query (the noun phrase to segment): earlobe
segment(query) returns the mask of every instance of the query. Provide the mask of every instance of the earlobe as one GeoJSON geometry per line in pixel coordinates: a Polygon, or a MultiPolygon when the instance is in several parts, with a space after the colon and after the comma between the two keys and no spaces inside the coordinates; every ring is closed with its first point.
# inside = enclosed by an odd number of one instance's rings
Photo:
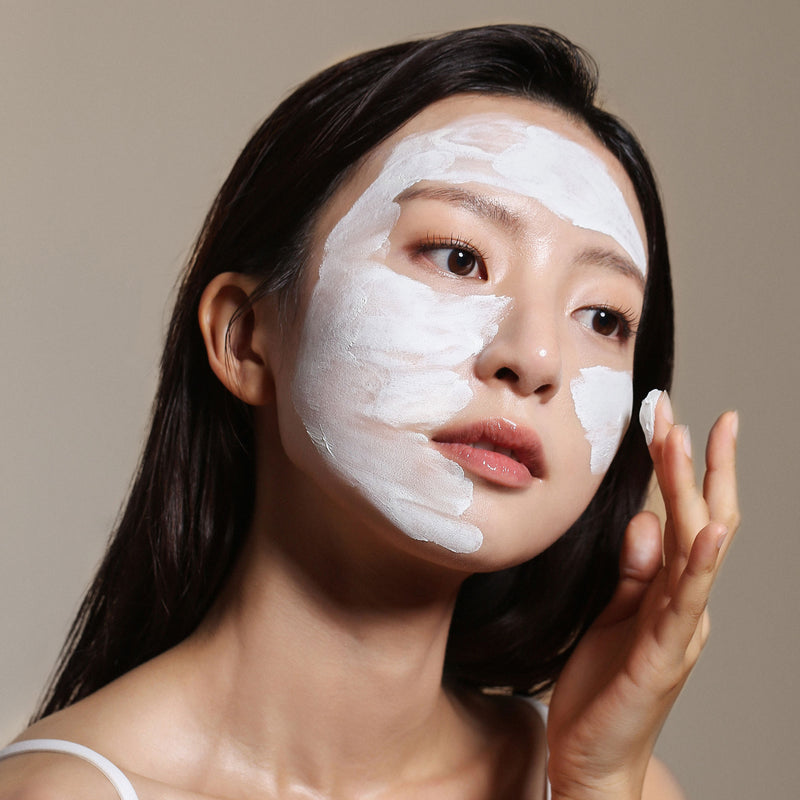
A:
{"type": "Polygon", "coordinates": [[[269,320],[265,319],[266,303],[260,302],[250,305],[249,300],[257,284],[257,280],[241,273],[228,272],[217,275],[204,290],[198,309],[198,320],[212,371],[230,392],[247,404],[257,406],[269,404],[274,399],[274,382],[269,357],[269,338],[267,334],[269,320]]]}

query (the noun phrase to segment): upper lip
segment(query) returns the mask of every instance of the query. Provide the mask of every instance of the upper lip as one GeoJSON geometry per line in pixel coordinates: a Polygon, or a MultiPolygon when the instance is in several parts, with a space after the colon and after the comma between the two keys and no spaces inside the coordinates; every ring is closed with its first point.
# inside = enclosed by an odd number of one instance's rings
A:
{"type": "Polygon", "coordinates": [[[511,451],[515,459],[524,465],[534,478],[544,478],[546,473],[546,463],[541,442],[537,434],[532,430],[505,418],[500,417],[484,419],[447,429],[438,433],[432,437],[433,441],[441,444],[456,443],[492,445],[492,449],[511,451]]]}

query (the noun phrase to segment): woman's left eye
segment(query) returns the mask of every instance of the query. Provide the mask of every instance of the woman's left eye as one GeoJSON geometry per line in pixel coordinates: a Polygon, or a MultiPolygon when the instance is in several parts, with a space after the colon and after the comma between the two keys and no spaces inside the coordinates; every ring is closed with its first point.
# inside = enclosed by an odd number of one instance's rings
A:
{"type": "Polygon", "coordinates": [[[446,246],[439,244],[423,247],[422,251],[429,260],[442,270],[461,277],[477,277],[486,280],[486,269],[482,258],[474,249],[457,243],[453,243],[446,246]]]}
{"type": "Polygon", "coordinates": [[[628,314],[605,307],[593,307],[579,310],[576,315],[581,324],[604,337],[621,339],[625,340],[631,337],[634,332],[633,322],[628,314]]]}

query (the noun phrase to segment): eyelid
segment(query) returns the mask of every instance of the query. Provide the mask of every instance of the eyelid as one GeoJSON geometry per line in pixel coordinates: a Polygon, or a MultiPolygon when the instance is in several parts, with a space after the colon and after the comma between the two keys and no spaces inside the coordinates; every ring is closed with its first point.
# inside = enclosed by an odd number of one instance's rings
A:
{"type": "MultiPolygon", "coordinates": [[[[625,342],[635,338],[637,334],[640,320],[637,314],[631,308],[622,308],[607,304],[600,303],[598,304],[583,306],[575,311],[573,315],[590,312],[607,312],[617,318],[619,329],[616,333],[608,336],[599,333],[597,334],[603,338],[625,342]]],[[[586,328],[591,328],[591,325],[581,322],[586,328]]]]}
{"type": "MultiPolygon", "coordinates": [[[[486,260],[478,247],[465,238],[453,235],[447,236],[428,234],[415,248],[415,252],[420,255],[437,250],[452,250],[459,249],[468,252],[475,258],[478,269],[478,279],[484,281],[488,279],[486,260]]],[[[449,273],[455,276],[460,277],[455,273],[449,273]]],[[[471,276],[462,276],[466,278],[471,276]]]]}

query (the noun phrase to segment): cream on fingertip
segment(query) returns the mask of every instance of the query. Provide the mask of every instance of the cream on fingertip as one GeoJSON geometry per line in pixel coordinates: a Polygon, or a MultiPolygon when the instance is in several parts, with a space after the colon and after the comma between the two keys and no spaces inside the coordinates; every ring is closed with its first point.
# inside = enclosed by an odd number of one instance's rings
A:
{"type": "Polygon", "coordinates": [[[654,437],[655,417],[656,407],[660,397],[666,392],[656,389],[652,389],[641,403],[639,415],[640,424],[644,433],[647,445],[650,446],[654,437]]]}

